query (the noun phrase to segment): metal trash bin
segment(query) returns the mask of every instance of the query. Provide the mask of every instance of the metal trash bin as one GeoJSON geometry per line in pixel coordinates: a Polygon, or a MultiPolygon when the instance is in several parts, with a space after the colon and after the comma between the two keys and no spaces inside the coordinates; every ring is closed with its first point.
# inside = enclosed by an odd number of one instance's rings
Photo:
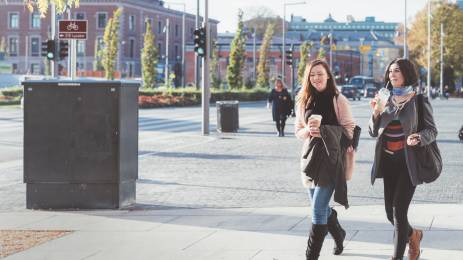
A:
{"type": "Polygon", "coordinates": [[[237,132],[239,128],[239,101],[216,101],[217,113],[217,132],[237,132]]]}
{"type": "Polygon", "coordinates": [[[138,176],[138,90],[139,84],[134,82],[84,80],[72,81],[42,80],[40,81],[24,81],[24,181],[26,185],[26,208],[31,209],[111,209],[123,207],[135,203],[136,187],[136,180],[138,176]]]}

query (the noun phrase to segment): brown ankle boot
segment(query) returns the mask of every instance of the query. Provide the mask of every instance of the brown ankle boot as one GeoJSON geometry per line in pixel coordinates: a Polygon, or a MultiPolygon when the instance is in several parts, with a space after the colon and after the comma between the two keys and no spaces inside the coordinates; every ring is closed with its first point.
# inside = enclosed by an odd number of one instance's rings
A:
{"type": "Polygon", "coordinates": [[[413,229],[412,234],[409,238],[409,245],[408,256],[409,260],[418,260],[420,255],[420,240],[421,242],[423,235],[423,230],[413,229]]]}

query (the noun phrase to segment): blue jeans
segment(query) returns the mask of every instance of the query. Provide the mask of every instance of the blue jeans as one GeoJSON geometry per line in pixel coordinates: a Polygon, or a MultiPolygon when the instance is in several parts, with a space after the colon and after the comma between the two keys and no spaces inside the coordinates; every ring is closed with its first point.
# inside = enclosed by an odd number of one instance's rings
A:
{"type": "Polygon", "coordinates": [[[308,188],[309,196],[311,200],[312,214],[312,224],[327,224],[328,218],[331,214],[331,208],[329,207],[329,203],[332,195],[334,191],[334,186],[324,187],[317,186],[314,188],[308,188]]]}

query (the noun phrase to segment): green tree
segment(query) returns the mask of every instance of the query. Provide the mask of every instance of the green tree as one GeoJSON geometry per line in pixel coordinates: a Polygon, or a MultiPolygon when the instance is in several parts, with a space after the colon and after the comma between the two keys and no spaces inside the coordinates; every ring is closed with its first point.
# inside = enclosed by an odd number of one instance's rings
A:
{"type": "Polygon", "coordinates": [[[7,47],[6,40],[4,36],[2,36],[0,40],[0,52],[5,53],[6,53],[7,49],[7,47]]]}
{"type": "Polygon", "coordinates": [[[257,80],[256,85],[259,87],[269,87],[269,69],[267,66],[267,53],[270,46],[274,31],[274,24],[270,23],[269,25],[268,23],[262,42],[259,52],[259,62],[257,68],[257,80]]]}
{"type": "Polygon", "coordinates": [[[311,42],[305,41],[300,47],[300,60],[298,66],[298,81],[301,85],[302,83],[306,65],[309,59],[310,51],[313,46],[313,43],[311,42]]]}
{"type": "Polygon", "coordinates": [[[62,14],[66,9],[66,6],[74,7],[78,8],[79,6],[79,0],[24,0],[25,4],[27,8],[30,12],[34,12],[34,8],[35,10],[36,8],[41,15],[41,17],[45,17],[48,11],[49,6],[50,2],[55,4],[55,9],[58,14],[62,14]]]}
{"type": "Polygon", "coordinates": [[[243,20],[242,22],[243,13],[240,8],[238,15],[238,27],[234,38],[231,44],[230,54],[229,58],[230,62],[227,68],[227,77],[228,85],[232,88],[239,88],[243,86],[243,80],[242,71],[244,66],[245,58],[245,52],[246,36],[243,31],[243,20]]]}
{"type": "Polygon", "coordinates": [[[146,88],[152,88],[155,86],[156,78],[156,66],[158,59],[158,52],[154,44],[155,36],[152,32],[151,25],[147,21],[146,26],[146,31],[144,37],[144,45],[141,56],[143,79],[143,86],[146,88]]]}
{"type": "Polygon", "coordinates": [[[102,57],[102,64],[105,71],[105,75],[106,79],[114,80],[114,75],[115,69],[118,50],[119,33],[120,21],[119,19],[122,12],[122,8],[119,8],[114,11],[112,19],[110,18],[105,28],[103,39],[105,46],[103,50],[102,57]]]}
{"type": "Polygon", "coordinates": [[[102,64],[103,52],[103,46],[99,46],[99,45],[96,41],[94,48],[94,57],[93,70],[97,71],[101,71],[104,69],[102,64]]]}
{"type": "Polygon", "coordinates": [[[211,47],[211,51],[212,57],[210,61],[210,72],[211,84],[212,88],[220,88],[221,82],[219,75],[219,58],[217,46],[217,43],[218,42],[214,41],[211,47]]]}
{"type": "MultiPolygon", "coordinates": [[[[449,3],[447,0],[443,2],[433,2],[432,7],[431,40],[432,48],[431,53],[432,75],[433,79],[439,78],[440,70],[440,24],[443,23],[444,29],[444,52],[443,56],[446,66],[452,67],[456,75],[463,75],[463,45],[463,13],[456,4],[449,3]]],[[[427,6],[420,11],[416,15],[407,38],[410,51],[410,58],[415,61],[418,65],[427,68],[427,6]]]]}
{"type": "Polygon", "coordinates": [[[326,55],[326,52],[323,46],[321,46],[319,50],[317,58],[320,59],[325,59],[326,55]]]}

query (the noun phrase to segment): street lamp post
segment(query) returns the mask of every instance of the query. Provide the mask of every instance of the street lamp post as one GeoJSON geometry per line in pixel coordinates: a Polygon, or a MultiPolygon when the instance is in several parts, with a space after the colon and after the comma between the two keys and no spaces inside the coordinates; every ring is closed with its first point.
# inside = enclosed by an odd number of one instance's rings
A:
{"type": "Polygon", "coordinates": [[[332,63],[333,58],[332,54],[333,38],[333,30],[331,26],[329,37],[330,35],[330,43],[329,41],[330,47],[330,51],[329,55],[330,57],[330,61],[329,66],[330,64],[330,70],[333,71],[333,66],[332,68],[333,62],[332,63]]]}
{"type": "Polygon", "coordinates": [[[169,18],[167,18],[166,21],[165,34],[166,32],[166,44],[165,61],[165,85],[167,86],[169,78],[169,35],[170,31],[169,18]]]}
{"type": "Polygon", "coordinates": [[[202,135],[209,135],[210,128],[209,119],[209,109],[210,95],[209,80],[210,82],[209,74],[210,52],[210,35],[211,37],[210,31],[210,27],[208,19],[208,0],[204,0],[204,5],[205,11],[204,15],[203,26],[206,32],[206,46],[205,55],[203,58],[202,77],[202,106],[203,110],[202,119],[202,135]]]}
{"type": "Polygon", "coordinates": [[[253,72],[253,78],[254,84],[255,84],[257,80],[256,77],[256,27],[254,27],[253,36],[253,69],[254,67],[253,72]]]}
{"type": "Polygon", "coordinates": [[[428,36],[427,57],[428,68],[427,75],[427,95],[430,101],[431,99],[431,0],[429,0],[428,3],[428,28],[428,36]]]}
{"type": "Polygon", "coordinates": [[[403,50],[403,57],[407,59],[408,57],[407,37],[407,0],[405,0],[405,6],[404,29],[403,50]]]}
{"type": "MultiPolygon", "coordinates": [[[[361,49],[360,54],[360,75],[363,75],[363,52],[361,49]]],[[[364,43],[365,38],[361,37],[360,39],[359,37],[360,43],[361,48],[363,45],[363,41],[364,43]]],[[[352,78],[352,75],[351,76],[352,78]]]]}
{"type": "Polygon", "coordinates": [[[443,44],[444,32],[444,26],[442,22],[440,25],[441,32],[440,30],[440,92],[443,98],[444,97],[443,76],[443,71],[444,65],[443,54],[444,48],[443,44]]]}
{"type": "Polygon", "coordinates": [[[288,5],[301,5],[306,3],[305,1],[299,2],[286,3],[284,0],[283,7],[283,12],[282,31],[282,55],[281,53],[282,59],[282,64],[281,62],[282,70],[282,82],[285,83],[285,67],[286,63],[285,58],[286,45],[286,41],[285,37],[286,37],[285,33],[286,29],[285,21],[286,7],[288,5]]]}

